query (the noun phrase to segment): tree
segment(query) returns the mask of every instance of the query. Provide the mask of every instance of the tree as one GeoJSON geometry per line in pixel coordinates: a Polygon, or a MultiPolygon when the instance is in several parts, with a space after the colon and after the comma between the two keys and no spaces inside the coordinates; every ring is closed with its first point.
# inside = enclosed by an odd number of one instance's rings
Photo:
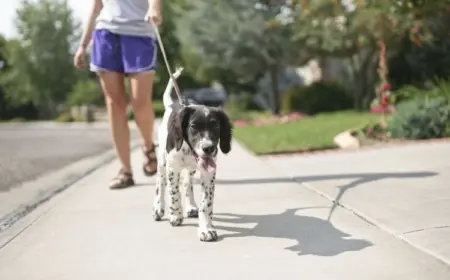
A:
{"type": "MultiPolygon", "coordinates": [[[[33,119],[37,117],[37,111],[35,106],[29,102],[18,103],[13,101],[6,93],[8,89],[12,89],[9,84],[2,83],[2,81],[6,81],[9,76],[14,69],[11,65],[10,60],[11,62],[10,50],[16,49],[21,45],[15,40],[7,40],[0,35],[0,102],[0,119],[9,119],[16,118],[33,119]]],[[[19,84],[19,86],[23,86],[23,84],[19,84]]],[[[14,88],[20,89],[20,87],[16,87],[14,88]]]]}
{"type": "Polygon", "coordinates": [[[78,27],[72,16],[72,12],[65,0],[41,0],[35,1],[23,0],[17,12],[16,25],[19,36],[18,41],[11,43],[9,50],[11,70],[0,80],[0,84],[4,86],[6,95],[15,103],[31,102],[40,108],[41,116],[52,116],[56,111],[56,105],[65,102],[67,96],[76,81],[76,76],[72,61],[72,49],[77,28],[78,27]]]}
{"type": "Polygon", "coordinates": [[[423,87],[425,82],[436,78],[447,79],[450,77],[450,39],[448,35],[450,31],[450,9],[442,9],[436,16],[428,18],[427,23],[434,40],[430,43],[422,42],[419,40],[412,40],[405,38],[396,52],[392,54],[389,60],[390,69],[389,76],[393,89],[397,89],[406,84],[418,87],[423,87]]]}
{"type": "Polygon", "coordinates": [[[298,49],[291,41],[291,31],[289,22],[284,18],[277,18],[285,6],[283,1],[265,1],[266,3],[255,0],[237,0],[219,1],[193,0],[188,2],[178,14],[177,27],[177,35],[183,46],[187,48],[186,52],[200,62],[205,74],[211,69],[225,73],[229,73],[228,76],[235,78],[237,82],[242,84],[253,83],[265,73],[270,72],[273,97],[273,113],[280,114],[280,100],[277,77],[278,71],[286,66],[296,64],[300,58],[304,58],[298,49]]]}
{"type": "Polygon", "coordinates": [[[295,33],[294,39],[308,52],[312,55],[320,57],[333,57],[342,58],[348,61],[355,85],[354,91],[355,108],[363,108],[369,105],[374,92],[374,85],[377,79],[376,64],[378,56],[378,41],[383,41],[389,51],[396,50],[404,38],[408,37],[412,40],[428,41],[431,39],[425,19],[434,14],[441,9],[443,4],[448,5],[448,0],[431,1],[411,0],[392,1],[388,0],[356,0],[352,1],[304,0],[294,1],[298,11],[294,25],[295,33]]]}
{"type": "MultiPolygon", "coordinates": [[[[163,7],[163,23],[159,29],[162,39],[168,60],[171,66],[173,71],[177,65],[186,66],[182,58],[182,54],[181,45],[176,35],[175,28],[175,17],[177,16],[175,12],[176,7],[184,4],[183,0],[177,0],[173,1],[162,1],[163,7]]],[[[159,50],[158,55],[158,66],[156,70],[155,79],[154,91],[153,98],[161,98],[169,79],[169,75],[161,52],[159,50]]],[[[199,82],[192,77],[190,71],[184,71],[182,75],[177,80],[177,82],[181,88],[194,87],[201,85],[199,82]]]]}
{"type": "Polygon", "coordinates": [[[67,103],[71,106],[94,105],[104,105],[104,100],[102,92],[99,84],[95,80],[86,78],[87,79],[80,79],[74,86],[68,97],[67,103]]]}

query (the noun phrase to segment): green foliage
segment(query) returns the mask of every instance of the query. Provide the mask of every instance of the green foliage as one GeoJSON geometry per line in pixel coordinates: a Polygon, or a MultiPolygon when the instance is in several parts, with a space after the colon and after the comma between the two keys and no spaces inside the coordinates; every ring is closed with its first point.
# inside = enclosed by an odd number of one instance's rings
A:
{"type": "MultiPolygon", "coordinates": [[[[183,0],[178,0],[174,1],[162,1],[163,22],[159,30],[160,31],[167,57],[173,71],[178,66],[182,66],[186,69],[177,80],[181,90],[188,88],[193,88],[202,86],[203,84],[192,77],[191,70],[198,66],[198,63],[190,63],[186,64],[182,56],[182,47],[176,33],[175,26],[175,20],[176,16],[174,9],[183,4],[183,0]]],[[[159,50],[157,59],[158,61],[158,65],[155,76],[154,81],[153,99],[162,99],[162,95],[169,79],[169,75],[161,52],[159,50]]]]}
{"type": "Polygon", "coordinates": [[[351,112],[353,111],[342,111],[344,112],[323,113],[313,117],[291,122],[280,124],[279,123],[261,126],[252,126],[236,127],[234,130],[234,135],[237,140],[241,144],[258,155],[287,152],[295,152],[327,149],[336,147],[333,138],[339,133],[359,127],[363,124],[375,121],[378,117],[374,114],[351,112]]]}
{"type": "Polygon", "coordinates": [[[164,114],[164,106],[162,102],[155,102],[154,100],[153,105],[154,113],[156,118],[161,118],[164,114]]]}
{"type": "MultiPolygon", "coordinates": [[[[164,114],[164,106],[162,102],[160,101],[153,101],[152,103],[152,107],[154,111],[155,117],[156,118],[162,118],[162,117],[164,114]]],[[[133,120],[134,118],[134,113],[132,109],[130,108],[131,109],[127,112],[127,116],[128,120],[133,120]]]]}
{"type": "Polygon", "coordinates": [[[283,109],[285,113],[295,111],[310,114],[314,114],[324,112],[329,112],[350,109],[353,105],[351,97],[349,96],[344,87],[334,82],[318,82],[306,87],[298,86],[294,86],[287,90],[283,99],[283,109]]]}
{"type": "Polygon", "coordinates": [[[407,85],[401,88],[394,92],[395,98],[395,103],[400,103],[409,100],[420,98],[425,98],[429,99],[438,97],[442,97],[450,99],[450,82],[442,79],[436,79],[434,83],[429,82],[429,87],[424,89],[425,88],[421,88],[411,85],[407,85]]]}
{"type": "MultiPolygon", "coordinates": [[[[191,0],[187,5],[180,8],[177,20],[177,35],[184,47],[184,52],[193,63],[191,67],[202,67],[196,71],[198,75],[207,77],[212,73],[226,74],[217,79],[225,85],[229,82],[223,80],[229,77],[239,84],[253,83],[260,77],[271,70],[280,68],[284,66],[297,64],[303,58],[297,45],[293,44],[291,39],[292,35],[290,24],[285,24],[277,18],[281,10],[281,4],[273,4],[263,5],[259,0],[237,0],[219,1],[191,0]]],[[[278,100],[278,92],[272,90],[275,104],[278,100]]],[[[277,81],[272,79],[274,89],[278,88],[277,81]]],[[[272,110],[277,111],[277,103],[272,110]]]]}
{"type": "Polygon", "coordinates": [[[208,1],[202,0],[193,0],[179,14],[177,25],[177,33],[182,43],[191,47],[206,66],[228,69],[240,75],[241,79],[254,79],[255,75],[264,73],[270,65],[293,61],[298,51],[290,42],[290,26],[278,23],[268,24],[269,21],[273,20],[279,11],[279,6],[267,6],[258,9],[254,7],[259,1],[251,0],[208,1]]]}
{"type": "Polygon", "coordinates": [[[226,103],[225,102],[224,108],[228,115],[233,121],[240,120],[250,121],[260,117],[270,115],[268,112],[259,109],[255,107],[251,100],[251,94],[243,92],[238,95],[234,95],[230,97],[226,103]]]}
{"type": "Polygon", "coordinates": [[[388,128],[393,138],[400,138],[413,140],[437,138],[448,137],[450,136],[450,104],[449,99],[442,97],[429,98],[417,98],[401,103],[397,108],[397,113],[389,120],[388,128]]]}
{"type": "Polygon", "coordinates": [[[63,123],[74,122],[75,120],[71,115],[69,112],[62,112],[55,120],[55,122],[59,122],[63,123]]]}
{"type": "MultiPolygon", "coordinates": [[[[377,44],[380,39],[386,42],[388,53],[393,53],[407,40],[430,42],[433,37],[428,19],[434,17],[450,3],[450,0],[419,1],[399,0],[401,1],[382,0],[374,1],[370,0],[342,1],[317,0],[313,1],[305,0],[294,1],[298,10],[293,27],[295,33],[294,40],[300,44],[303,50],[312,56],[345,58],[348,63],[350,76],[352,80],[351,88],[354,93],[354,103],[357,108],[365,108],[374,95],[373,88],[376,80],[377,44]]],[[[404,67],[400,67],[398,71],[403,71],[404,67]]],[[[446,33],[448,38],[448,29],[446,33]]]]}
{"type": "Polygon", "coordinates": [[[76,80],[75,71],[72,62],[71,48],[74,42],[77,26],[72,16],[72,12],[65,0],[48,0],[30,1],[24,0],[17,11],[16,26],[18,30],[19,40],[11,40],[8,44],[8,56],[10,67],[0,79],[0,84],[9,100],[17,104],[30,102],[39,107],[42,115],[53,115],[56,111],[56,105],[64,102],[76,80]]]}
{"type": "Polygon", "coordinates": [[[409,84],[421,87],[428,80],[436,78],[446,78],[450,76],[450,37],[448,36],[450,29],[450,13],[442,9],[437,15],[426,20],[433,38],[432,42],[426,43],[419,40],[412,41],[408,38],[403,39],[396,51],[389,56],[389,80],[395,90],[405,84],[409,84]]]}
{"type": "Polygon", "coordinates": [[[99,86],[96,82],[90,79],[85,79],[83,80],[79,80],[74,86],[68,97],[68,105],[73,106],[79,106],[87,104],[94,105],[102,105],[104,101],[103,95],[99,86]]]}
{"type": "Polygon", "coordinates": [[[307,50],[319,54],[323,54],[348,56],[366,47],[371,47],[379,40],[385,40],[390,47],[401,40],[404,36],[423,41],[430,40],[431,36],[426,20],[430,17],[435,17],[438,12],[449,6],[450,0],[418,1],[403,0],[397,1],[385,0],[371,1],[373,0],[341,1],[318,0],[312,1],[299,0],[295,2],[300,9],[298,17],[295,22],[296,38],[302,42],[307,50]]]}

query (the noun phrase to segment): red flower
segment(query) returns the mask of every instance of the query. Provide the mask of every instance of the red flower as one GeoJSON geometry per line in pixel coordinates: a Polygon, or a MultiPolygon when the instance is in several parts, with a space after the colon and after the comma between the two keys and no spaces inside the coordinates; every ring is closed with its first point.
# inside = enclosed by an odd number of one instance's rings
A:
{"type": "Polygon", "coordinates": [[[386,91],[390,91],[391,89],[391,85],[388,83],[384,83],[382,87],[383,92],[386,91]]]}
{"type": "Polygon", "coordinates": [[[389,99],[388,96],[384,95],[381,98],[381,103],[380,103],[383,109],[386,109],[389,105],[390,101],[389,103],[389,99]]]}
{"type": "Polygon", "coordinates": [[[234,126],[237,127],[243,127],[249,125],[249,122],[248,122],[244,120],[238,120],[234,122],[234,126]]]}
{"type": "Polygon", "coordinates": [[[391,89],[391,85],[389,83],[385,83],[383,84],[379,87],[377,88],[376,92],[379,94],[383,93],[387,91],[390,91],[391,89]]]}
{"type": "Polygon", "coordinates": [[[413,39],[412,41],[415,45],[420,46],[422,45],[421,41],[418,39],[413,39]]]}

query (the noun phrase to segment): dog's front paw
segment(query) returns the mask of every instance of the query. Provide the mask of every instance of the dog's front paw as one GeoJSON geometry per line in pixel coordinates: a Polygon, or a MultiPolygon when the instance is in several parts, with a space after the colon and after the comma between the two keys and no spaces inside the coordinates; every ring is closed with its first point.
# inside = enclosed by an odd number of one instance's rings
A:
{"type": "Polygon", "coordinates": [[[160,207],[154,206],[152,211],[153,213],[153,217],[155,221],[161,221],[164,215],[164,209],[160,207]]]}
{"type": "Polygon", "coordinates": [[[199,229],[198,235],[201,242],[212,242],[217,241],[218,237],[217,231],[215,229],[211,228],[207,228],[203,229],[199,229]]]}
{"type": "Polygon", "coordinates": [[[189,208],[188,210],[187,208],[186,214],[188,218],[198,218],[198,209],[196,208],[189,208]]]}
{"type": "Polygon", "coordinates": [[[175,227],[176,226],[180,226],[183,222],[183,217],[182,215],[178,215],[172,214],[171,216],[170,214],[169,220],[170,224],[175,227]]]}

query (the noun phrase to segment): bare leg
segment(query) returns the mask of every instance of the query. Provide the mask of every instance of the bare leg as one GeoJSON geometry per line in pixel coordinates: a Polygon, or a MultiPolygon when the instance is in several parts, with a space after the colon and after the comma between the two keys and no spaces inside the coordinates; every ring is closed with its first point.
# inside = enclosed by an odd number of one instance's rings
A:
{"type": "Polygon", "coordinates": [[[124,78],[123,74],[114,72],[101,72],[99,75],[101,85],[104,93],[106,106],[107,106],[110,128],[112,135],[114,145],[120,161],[124,170],[131,173],[130,152],[130,135],[126,113],[126,95],[124,83],[124,78]]]}
{"type": "Polygon", "coordinates": [[[131,102],[135,115],[135,120],[145,145],[147,148],[151,148],[153,144],[153,134],[154,112],[152,106],[151,100],[152,96],[153,80],[153,72],[145,72],[143,73],[135,74],[130,77],[131,93],[131,102]]]}
{"type": "Polygon", "coordinates": [[[133,74],[130,78],[131,92],[131,102],[134,112],[135,120],[144,143],[143,143],[145,152],[149,151],[152,154],[147,154],[147,159],[144,168],[147,175],[154,175],[157,169],[156,154],[151,152],[153,148],[153,138],[154,114],[151,101],[152,97],[153,80],[154,72],[144,72],[142,73],[133,74]],[[149,161],[149,155],[151,159],[149,161]]]}

